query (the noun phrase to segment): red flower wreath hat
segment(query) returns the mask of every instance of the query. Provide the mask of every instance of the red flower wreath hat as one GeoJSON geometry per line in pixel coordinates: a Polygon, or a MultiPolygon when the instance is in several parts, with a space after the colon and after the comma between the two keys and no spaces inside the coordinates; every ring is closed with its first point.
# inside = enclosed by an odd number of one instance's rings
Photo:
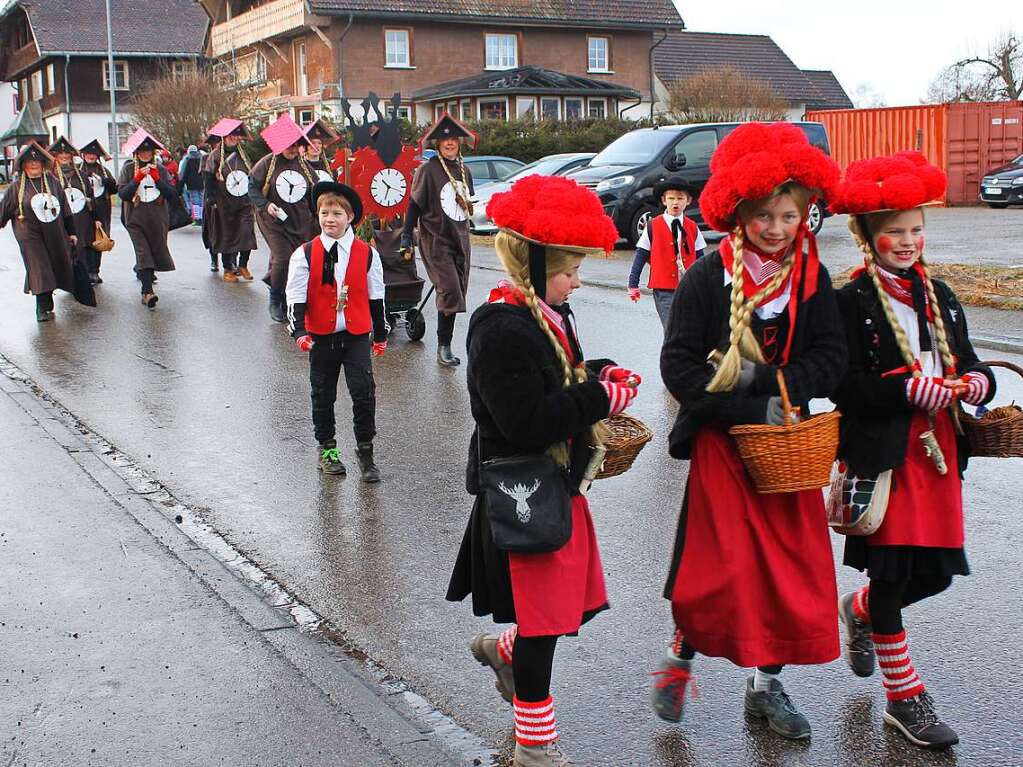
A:
{"type": "Polygon", "coordinates": [[[947,176],[940,168],[928,162],[923,154],[912,150],[892,155],[872,158],[851,163],[846,172],[845,178],[839,189],[838,196],[830,206],[834,212],[855,215],[884,211],[905,211],[928,205],[941,204],[947,187],[947,176]]]}
{"type": "Polygon", "coordinates": [[[717,231],[730,232],[736,225],[736,208],[741,200],[755,200],[767,197],[776,187],[787,182],[795,182],[813,191],[815,195],[829,201],[834,198],[840,178],[840,170],[836,163],[821,150],[811,145],[804,132],[796,126],[788,123],[748,123],[738,127],[723,140],[713,154],[710,163],[711,177],[700,197],[700,209],[706,223],[717,231]]]}
{"type": "Polygon", "coordinates": [[[500,229],[529,242],[583,254],[612,251],[619,234],[612,220],[604,213],[602,204],[596,194],[568,178],[534,175],[516,181],[509,191],[495,194],[487,206],[487,214],[500,229]]]}

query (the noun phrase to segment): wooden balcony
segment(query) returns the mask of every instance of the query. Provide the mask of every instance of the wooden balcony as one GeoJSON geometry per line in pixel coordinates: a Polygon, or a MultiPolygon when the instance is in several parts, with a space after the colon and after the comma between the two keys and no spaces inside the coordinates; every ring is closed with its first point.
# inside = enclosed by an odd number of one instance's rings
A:
{"type": "Polygon", "coordinates": [[[264,40],[268,40],[304,28],[310,21],[306,13],[304,0],[271,0],[232,19],[214,26],[211,33],[211,52],[214,57],[222,56],[242,47],[264,40]]]}
{"type": "Polygon", "coordinates": [[[38,50],[34,41],[29,43],[3,57],[4,62],[3,71],[5,79],[15,75],[36,62],[39,58],[38,50]]]}

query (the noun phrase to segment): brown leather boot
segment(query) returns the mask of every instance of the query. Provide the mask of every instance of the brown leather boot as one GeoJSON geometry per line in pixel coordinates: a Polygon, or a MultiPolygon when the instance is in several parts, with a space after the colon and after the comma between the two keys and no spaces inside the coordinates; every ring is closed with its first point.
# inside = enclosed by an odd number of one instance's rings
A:
{"type": "Polygon", "coordinates": [[[239,282],[239,275],[233,271],[227,270],[225,269],[223,276],[223,281],[228,282],[239,282]]]}
{"type": "Polygon", "coordinates": [[[142,295],[141,299],[141,303],[145,306],[151,309],[155,307],[158,301],[158,296],[152,293],[147,293],[142,295]]]}
{"type": "Polygon", "coordinates": [[[246,266],[240,266],[237,272],[238,276],[246,280],[251,281],[255,278],[246,266]]]}

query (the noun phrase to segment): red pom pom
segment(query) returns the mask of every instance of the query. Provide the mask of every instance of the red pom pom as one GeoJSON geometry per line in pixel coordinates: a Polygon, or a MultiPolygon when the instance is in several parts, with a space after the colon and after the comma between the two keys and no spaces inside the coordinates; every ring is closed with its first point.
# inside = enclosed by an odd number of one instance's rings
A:
{"type": "Polygon", "coordinates": [[[910,173],[902,173],[886,178],[881,187],[883,208],[897,210],[906,210],[916,207],[926,201],[927,191],[924,182],[917,175],[910,173]]]}
{"type": "Polygon", "coordinates": [[[909,210],[944,197],[948,179],[942,170],[929,163],[920,152],[908,151],[851,163],[846,172],[844,182],[839,188],[835,204],[830,206],[834,211],[861,214],[883,210],[909,210]]]}

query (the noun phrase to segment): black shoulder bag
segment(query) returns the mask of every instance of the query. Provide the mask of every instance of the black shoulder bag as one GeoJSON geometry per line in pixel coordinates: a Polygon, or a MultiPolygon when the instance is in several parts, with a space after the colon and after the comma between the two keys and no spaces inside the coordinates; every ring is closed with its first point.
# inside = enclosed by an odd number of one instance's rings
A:
{"type": "Polygon", "coordinates": [[[529,454],[481,460],[481,437],[477,429],[477,453],[479,461],[479,485],[482,493],[494,543],[498,549],[523,553],[536,553],[556,551],[564,546],[572,536],[572,520],[571,499],[567,474],[548,454],[529,454]]]}

